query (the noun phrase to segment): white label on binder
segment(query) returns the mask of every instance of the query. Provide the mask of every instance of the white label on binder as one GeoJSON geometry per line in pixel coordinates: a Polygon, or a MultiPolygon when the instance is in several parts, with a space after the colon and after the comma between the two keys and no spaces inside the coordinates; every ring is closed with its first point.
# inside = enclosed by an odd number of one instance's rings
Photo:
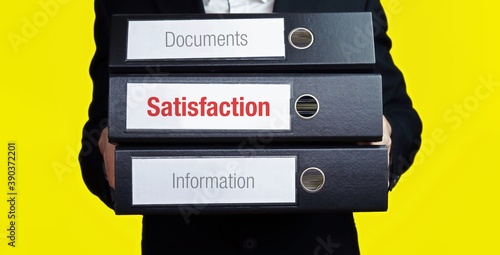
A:
{"type": "Polygon", "coordinates": [[[177,59],[235,58],[260,58],[264,57],[285,58],[284,23],[284,18],[259,18],[257,19],[222,19],[212,20],[208,19],[196,20],[165,20],[143,21],[128,21],[128,39],[127,60],[177,59]]]}
{"type": "Polygon", "coordinates": [[[126,130],[148,129],[165,130],[291,130],[290,108],[291,84],[196,84],[164,83],[127,83],[126,130]]]}
{"type": "Polygon", "coordinates": [[[174,157],[132,158],[132,205],[166,205],[189,204],[246,204],[275,203],[296,203],[296,156],[284,156],[282,157],[252,157],[248,158],[238,157],[174,157]]]}

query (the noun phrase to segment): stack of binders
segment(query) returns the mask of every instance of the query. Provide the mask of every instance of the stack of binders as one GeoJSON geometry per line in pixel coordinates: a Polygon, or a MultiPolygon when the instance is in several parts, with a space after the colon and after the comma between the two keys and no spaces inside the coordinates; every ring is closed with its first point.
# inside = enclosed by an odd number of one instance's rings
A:
{"type": "Polygon", "coordinates": [[[387,209],[387,194],[388,174],[387,149],[383,146],[366,146],[359,143],[382,140],[382,92],[381,75],[373,73],[375,61],[372,18],[370,13],[291,14],[155,15],[118,15],[113,17],[110,60],[109,139],[118,144],[116,152],[115,213],[120,214],[180,213],[191,208],[204,213],[255,213],[343,211],[383,211],[387,209]]]}

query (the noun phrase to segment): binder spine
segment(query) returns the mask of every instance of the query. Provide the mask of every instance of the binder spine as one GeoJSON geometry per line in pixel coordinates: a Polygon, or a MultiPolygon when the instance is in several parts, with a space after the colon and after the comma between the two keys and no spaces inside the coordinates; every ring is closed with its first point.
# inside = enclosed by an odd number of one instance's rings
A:
{"type": "Polygon", "coordinates": [[[184,74],[182,75],[154,76],[142,77],[137,75],[112,77],[110,87],[109,124],[111,141],[121,143],[210,143],[214,142],[235,143],[242,142],[254,137],[269,137],[274,142],[360,142],[379,141],[382,135],[382,98],[381,77],[377,75],[285,75],[281,74],[269,75],[258,74],[208,75],[184,74]]]}
{"type": "MultiPolygon", "coordinates": [[[[251,72],[268,73],[322,72],[327,73],[363,72],[370,73],[374,71],[375,57],[371,13],[275,13],[271,14],[165,15],[113,15],[110,60],[109,66],[111,73],[119,74],[136,73],[144,74],[159,73],[208,73],[212,72],[225,73],[251,72]],[[197,22],[201,25],[211,22],[217,22],[212,26],[222,30],[228,26],[222,22],[229,19],[249,22],[239,26],[238,33],[245,34],[243,27],[252,30],[252,24],[264,20],[284,20],[283,28],[273,30],[275,34],[282,36],[280,43],[285,46],[284,55],[272,54],[250,55],[255,51],[244,48],[251,46],[254,40],[260,39],[271,48],[275,40],[265,42],[269,35],[259,33],[244,39],[248,41],[246,46],[238,48],[242,55],[230,57],[233,51],[224,52],[217,56],[198,58],[192,57],[189,53],[202,47],[180,47],[175,49],[176,52],[185,51],[186,55],[172,57],[167,54],[163,57],[152,57],[147,54],[141,57],[140,51],[134,59],[129,56],[133,48],[129,35],[142,38],[139,49],[152,48],[146,52],[158,52],[167,49],[171,42],[165,42],[173,35],[167,36],[165,30],[159,29],[157,33],[145,41],[142,34],[135,35],[132,27],[141,22],[156,21],[167,22],[169,28],[180,22],[197,22]],[[311,38],[310,46],[301,41],[293,43],[293,38],[311,38]],[[308,31],[308,37],[304,36],[304,31],[308,31]]],[[[226,43],[225,33],[221,33],[223,41],[213,41],[212,46],[226,43]]],[[[207,35],[197,33],[188,38],[207,35]]],[[[232,38],[233,44],[239,43],[232,38]]],[[[263,32],[260,25],[258,31],[263,32]]],[[[182,45],[186,44],[184,39],[182,45]]],[[[183,33],[178,32],[177,36],[183,33]]]]}
{"type": "MultiPolygon", "coordinates": [[[[168,214],[177,214],[189,208],[205,213],[291,213],[341,211],[383,211],[387,209],[387,189],[388,177],[386,148],[377,146],[363,147],[305,147],[283,148],[270,146],[266,149],[242,150],[235,148],[225,148],[217,149],[208,147],[179,149],[162,147],[153,148],[131,147],[118,147],[116,153],[116,170],[115,210],[117,214],[153,214],[157,213],[168,214]],[[248,189],[249,194],[239,193],[230,198],[236,203],[217,200],[232,191],[228,186],[203,186],[199,176],[213,177],[221,171],[225,177],[233,174],[234,178],[253,177],[250,184],[255,185],[254,189],[248,189]],[[175,196],[186,196],[185,203],[173,204],[170,199],[161,196],[172,196],[172,172],[178,178],[175,196]],[[197,178],[192,163],[204,159],[215,159],[225,162],[212,169],[211,163],[201,162],[204,166],[197,178]],[[249,198],[256,199],[254,195],[268,188],[273,191],[265,193],[267,202],[244,201],[249,198]],[[189,166],[178,165],[174,168],[168,160],[184,160],[191,162],[189,166]],[[268,171],[259,171],[267,167],[282,175],[281,179],[272,179],[274,175],[268,171]],[[147,165],[148,171],[144,169],[144,161],[160,161],[157,165],[147,165]],[[323,184],[319,188],[317,176],[320,171],[323,175],[323,184]],[[135,192],[143,192],[141,199],[133,195],[135,185],[135,192]],[[189,187],[185,182],[186,175],[193,181],[189,187]],[[254,162],[255,159],[268,159],[269,163],[254,162]],[[272,186],[258,186],[271,180],[272,186]],[[133,161],[138,159],[145,160],[134,166],[133,161]],[[290,169],[290,160],[296,162],[293,169],[290,169]],[[293,178],[293,186],[284,179],[293,178]],[[268,202],[275,198],[280,202],[268,202]],[[296,195],[291,201],[289,194],[296,195]],[[282,167],[277,168],[273,163],[277,163],[282,167]],[[246,163],[241,165],[238,160],[246,163]],[[135,179],[133,174],[137,170],[135,179]],[[312,168],[312,174],[308,172],[312,168]]],[[[240,182],[239,186],[244,188],[248,183],[240,182]]],[[[207,185],[213,184],[213,178],[207,185]]]]}

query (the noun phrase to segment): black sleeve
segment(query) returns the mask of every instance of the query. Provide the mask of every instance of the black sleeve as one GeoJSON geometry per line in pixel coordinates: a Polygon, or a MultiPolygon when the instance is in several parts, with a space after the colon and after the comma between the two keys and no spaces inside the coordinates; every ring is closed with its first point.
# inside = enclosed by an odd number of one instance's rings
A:
{"type": "Polygon", "coordinates": [[[395,65],[390,54],[392,43],[387,34],[388,25],[386,16],[379,0],[368,0],[366,10],[372,12],[373,16],[375,40],[376,64],[376,73],[382,74],[383,94],[383,111],[392,128],[392,140],[390,174],[390,190],[394,187],[403,173],[410,167],[413,162],[415,156],[420,147],[421,140],[422,124],[420,118],[414,108],[406,90],[406,86],[403,75],[395,65]]]}
{"type": "Polygon", "coordinates": [[[91,63],[90,69],[90,73],[93,83],[93,90],[92,101],[89,107],[88,116],[88,120],[84,126],[82,140],[82,148],[80,152],[79,157],[83,180],[90,191],[101,199],[108,207],[113,208],[113,204],[111,190],[105,176],[103,165],[103,159],[98,146],[98,141],[102,130],[107,126],[109,85],[108,62],[110,22],[110,16],[107,11],[105,4],[106,1],[100,0],[95,0],[95,14],[94,35],[96,47],[96,51],[91,63]]]}

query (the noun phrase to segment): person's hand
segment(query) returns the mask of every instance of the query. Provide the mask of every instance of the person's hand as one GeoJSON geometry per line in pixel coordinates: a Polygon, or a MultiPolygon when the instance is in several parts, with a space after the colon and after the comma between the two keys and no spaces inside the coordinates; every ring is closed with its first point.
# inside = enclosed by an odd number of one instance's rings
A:
{"type": "Polygon", "coordinates": [[[357,144],[364,145],[384,145],[387,147],[388,151],[388,166],[390,163],[390,154],[392,142],[391,136],[392,134],[392,128],[390,124],[385,117],[384,115],[383,118],[383,133],[382,140],[377,142],[362,142],[357,144]]]}
{"type": "Polygon", "coordinates": [[[382,140],[378,142],[372,142],[368,144],[373,145],[384,145],[387,147],[388,151],[388,165],[390,162],[390,154],[392,142],[391,136],[392,134],[392,128],[390,124],[385,117],[384,115],[383,117],[383,133],[382,140]]]}
{"type": "Polygon", "coordinates": [[[104,160],[104,164],[106,177],[111,188],[115,189],[115,149],[116,145],[109,143],[108,138],[108,127],[106,127],[102,132],[100,137],[99,140],[99,148],[104,160]]]}

